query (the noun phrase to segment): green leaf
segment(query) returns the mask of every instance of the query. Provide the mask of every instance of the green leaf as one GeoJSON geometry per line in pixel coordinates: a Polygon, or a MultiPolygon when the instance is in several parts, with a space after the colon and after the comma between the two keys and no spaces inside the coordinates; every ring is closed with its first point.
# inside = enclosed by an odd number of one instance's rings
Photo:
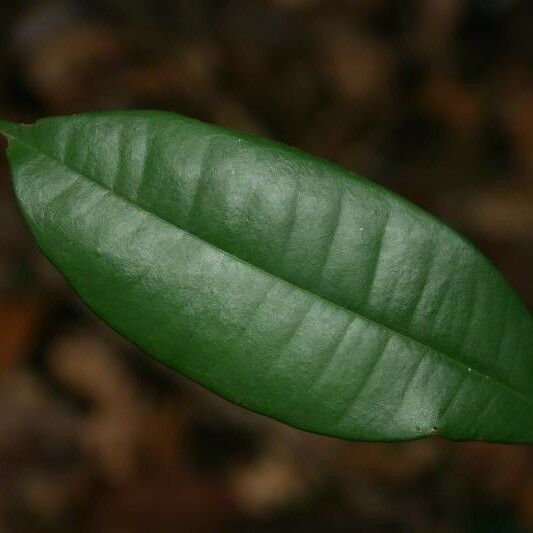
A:
{"type": "Polygon", "coordinates": [[[9,138],[10,138],[14,135],[17,130],[21,128],[21,126],[19,126],[10,122],[0,119],[0,133],[9,138]]]}
{"type": "Polygon", "coordinates": [[[342,168],[288,147],[164,112],[121,112],[45,119],[24,127],[1,122],[0,127],[11,139],[8,154],[15,192],[24,216],[39,245],[86,302],[108,324],[167,365],[238,404],[307,430],[355,440],[404,440],[439,434],[450,438],[522,442],[533,441],[533,318],[494,267],[461,236],[403,199],[342,168]]]}

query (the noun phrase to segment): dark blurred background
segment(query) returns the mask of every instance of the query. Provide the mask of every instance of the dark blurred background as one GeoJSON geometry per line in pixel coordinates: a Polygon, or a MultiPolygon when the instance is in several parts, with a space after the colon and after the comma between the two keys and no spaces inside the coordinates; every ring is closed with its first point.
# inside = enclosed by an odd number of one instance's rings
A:
{"type": "MultiPolygon", "coordinates": [[[[411,199],[465,233],[499,266],[530,308],[533,304],[533,6],[532,0],[275,0],[191,0],[22,1],[0,1],[0,117],[29,122],[44,115],[122,108],[155,108],[174,111],[287,142],[356,170],[411,199]]],[[[351,443],[307,434],[239,409],[161,367],[104,326],[84,306],[33,244],[15,207],[3,155],[0,160],[0,532],[385,532],[533,532],[533,448],[456,442],[437,439],[400,444],[351,443]]]]}

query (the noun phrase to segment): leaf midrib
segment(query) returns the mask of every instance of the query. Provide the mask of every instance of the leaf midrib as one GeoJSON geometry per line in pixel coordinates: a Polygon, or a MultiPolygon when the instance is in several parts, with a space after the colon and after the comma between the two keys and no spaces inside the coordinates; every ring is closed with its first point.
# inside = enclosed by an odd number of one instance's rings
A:
{"type": "Polygon", "coordinates": [[[111,188],[100,183],[90,176],[83,174],[57,157],[44,151],[39,147],[35,147],[10,131],[9,138],[13,139],[29,149],[46,157],[83,179],[104,190],[135,208],[142,211],[164,223],[187,234],[191,237],[244,264],[261,272],[266,275],[295,287],[302,291],[331,305],[342,309],[350,314],[402,338],[419,345],[428,350],[430,354],[436,355],[454,365],[459,367],[468,375],[477,374],[484,380],[489,380],[496,385],[529,404],[533,405],[533,399],[511,385],[489,374],[484,371],[430,345],[425,342],[410,336],[387,325],[377,321],[361,313],[330,300],[312,291],[272,273],[223,249],[195,234],[169,221],[127,198],[120,195],[111,188]]]}

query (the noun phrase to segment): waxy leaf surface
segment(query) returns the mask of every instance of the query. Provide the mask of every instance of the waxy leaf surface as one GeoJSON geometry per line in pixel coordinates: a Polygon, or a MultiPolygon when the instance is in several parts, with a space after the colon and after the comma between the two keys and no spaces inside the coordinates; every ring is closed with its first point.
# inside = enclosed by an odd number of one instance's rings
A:
{"type": "Polygon", "coordinates": [[[439,434],[450,438],[522,442],[533,441],[533,318],[494,267],[465,239],[418,208],[377,185],[328,162],[283,145],[209,125],[170,113],[136,111],[51,118],[24,127],[0,120],[0,129],[9,139],[8,155],[15,193],[24,216],[41,249],[88,304],[103,320],[163,363],[238,404],[307,430],[351,439],[372,440],[404,440],[439,434]]]}

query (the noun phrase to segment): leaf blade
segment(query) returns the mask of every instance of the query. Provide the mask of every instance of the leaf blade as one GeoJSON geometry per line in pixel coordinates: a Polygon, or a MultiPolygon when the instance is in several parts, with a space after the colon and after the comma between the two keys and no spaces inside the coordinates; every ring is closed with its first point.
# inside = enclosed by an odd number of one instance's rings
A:
{"type": "MultiPolygon", "coordinates": [[[[169,365],[234,401],[306,429],[349,438],[380,440],[415,438],[439,432],[450,437],[517,441],[531,438],[532,319],[496,271],[462,239],[413,206],[374,185],[325,162],[277,144],[251,138],[169,114],[125,113],[44,120],[19,135],[18,155],[10,153],[16,190],[24,214],[40,245],[94,310],[117,329],[169,365]],[[150,341],[158,324],[140,328],[139,321],[165,301],[151,298],[149,306],[134,311],[158,286],[144,283],[139,273],[135,279],[141,292],[125,306],[138,318],[121,314],[116,305],[102,303],[102,291],[84,285],[84,279],[96,276],[125,289],[112,296],[118,302],[135,289],[119,282],[134,265],[143,265],[144,276],[156,271],[170,294],[210,317],[207,321],[198,315],[181,330],[175,322],[150,341]],[[135,238],[126,250],[119,242],[102,249],[102,244],[117,235],[101,228],[106,213],[121,212],[113,225],[132,230],[132,209],[151,214],[158,222],[140,215],[140,226],[168,225],[201,248],[185,248],[172,264],[149,246],[158,236],[140,237],[140,249],[152,249],[157,262],[141,254],[134,260],[129,257],[135,238]],[[43,174],[34,162],[47,157],[50,176],[65,172],[78,177],[53,209],[43,209],[42,190],[48,187],[46,179],[31,187],[27,175],[43,174]],[[80,180],[90,181],[105,197],[121,200],[124,212],[113,201],[93,222],[97,225],[87,232],[88,218],[75,215],[84,198],[102,197],[80,193],[80,180]],[[66,236],[49,238],[50,227],[66,231],[76,243],[93,243],[84,250],[59,250],[55,244],[66,236]],[[189,253],[204,259],[193,263],[180,288],[171,283],[177,267],[189,253]],[[217,277],[201,269],[201,280],[184,290],[202,263],[221,269],[218,260],[225,266],[217,277]],[[91,268],[80,277],[76,265],[81,254],[91,268]],[[509,371],[506,354],[512,351],[520,373],[509,371]],[[68,226],[53,218],[56,211],[73,218],[68,226]],[[502,307],[509,309],[503,328],[499,316],[502,307]],[[192,363],[174,355],[189,350],[192,363]],[[451,314],[458,301],[468,309],[451,314]],[[173,339],[174,352],[161,338],[173,339]],[[263,297],[267,309],[254,308],[263,297]],[[242,385],[253,377],[257,386],[242,385]],[[122,266],[108,270],[107,263],[122,266]],[[73,228],[82,232],[73,239],[73,228]],[[490,424],[476,418],[491,418],[490,424]],[[201,324],[199,337],[194,325],[201,324]]],[[[183,307],[167,302],[159,318],[187,315],[183,307]]]]}

